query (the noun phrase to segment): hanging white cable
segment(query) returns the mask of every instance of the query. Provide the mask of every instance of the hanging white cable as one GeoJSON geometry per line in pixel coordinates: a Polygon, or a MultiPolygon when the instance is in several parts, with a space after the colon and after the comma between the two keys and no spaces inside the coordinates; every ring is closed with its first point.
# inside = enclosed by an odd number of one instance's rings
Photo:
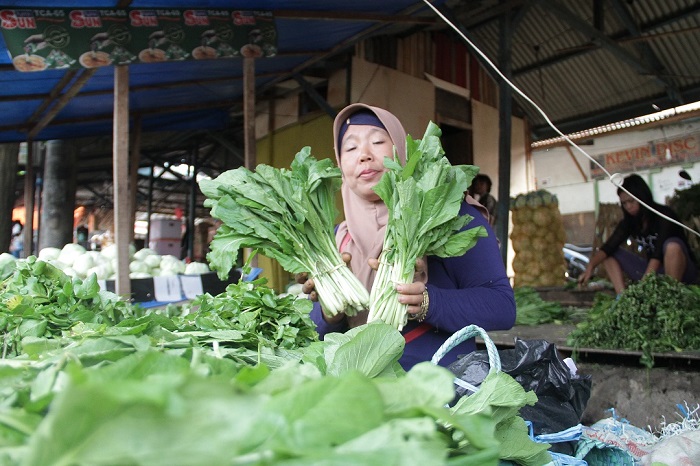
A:
{"type": "Polygon", "coordinates": [[[471,47],[498,75],[502,79],[519,95],[535,108],[539,114],[543,117],[548,125],[567,142],[582,154],[598,166],[608,177],[611,183],[627,193],[634,199],[649,210],[655,213],[661,217],[685,229],[700,237],[700,232],[695,231],[682,223],[671,218],[659,212],[635,196],[622,186],[623,180],[622,174],[618,173],[611,174],[606,168],[580,147],[564,133],[558,129],[542,109],[503,74],[497,66],[457,27],[446,17],[428,0],[423,0],[439,17],[468,43],[471,47]]]}

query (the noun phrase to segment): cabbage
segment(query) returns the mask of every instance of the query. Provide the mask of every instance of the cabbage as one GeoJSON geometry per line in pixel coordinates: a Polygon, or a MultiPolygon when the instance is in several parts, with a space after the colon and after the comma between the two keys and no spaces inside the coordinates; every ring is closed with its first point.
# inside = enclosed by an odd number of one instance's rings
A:
{"type": "Polygon", "coordinates": [[[183,261],[172,255],[166,255],[162,257],[160,264],[161,271],[161,275],[166,275],[162,272],[168,272],[167,275],[174,275],[184,273],[185,269],[185,264],[183,261]]]}
{"type": "Polygon", "coordinates": [[[15,267],[15,263],[17,259],[11,254],[7,253],[2,253],[0,256],[0,280],[4,280],[7,277],[13,273],[15,267]]]}
{"type": "Polygon", "coordinates": [[[116,244],[110,244],[106,246],[104,246],[101,250],[101,254],[106,258],[112,260],[112,259],[116,259],[117,253],[116,244]]]}
{"type": "Polygon", "coordinates": [[[75,258],[72,265],[72,269],[77,273],[77,275],[84,278],[88,275],[86,275],[88,270],[96,265],[93,256],[88,254],[83,254],[75,258]]]}
{"type": "Polygon", "coordinates": [[[131,272],[128,276],[132,279],[137,279],[150,278],[153,276],[149,273],[145,272],[131,272]]]}
{"type": "Polygon", "coordinates": [[[129,268],[130,272],[137,273],[146,273],[148,274],[150,270],[148,266],[143,262],[141,261],[136,260],[131,262],[130,261],[129,268]]]}
{"type": "Polygon", "coordinates": [[[184,275],[199,275],[204,274],[210,272],[209,266],[207,264],[199,262],[192,262],[187,264],[184,271],[184,275]]]}
{"type": "Polygon", "coordinates": [[[74,243],[68,243],[63,246],[60,253],[59,252],[58,260],[64,263],[69,266],[72,266],[77,257],[84,255],[86,253],[86,249],[81,245],[74,243]]]}
{"type": "Polygon", "coordinates": [[[69,267],[69,265],[57,259],[53,259],[55,260],[47,260],[46,262],[52,265],[58,269],[62,271],[67,268],[69,267]]]}
{"type": "MultiPolygon", "coordinates": [[[[117,255],[117,248],[116,244],[110,244],[102,248],[101,253],[104,256],[109,259],[116,259],[117,255]]],[[[130,259],[134,257],[136,250],[135,246],[133,244],[129,244],[128,249],[128,254],[130,259]]]]}
{"type": "Polygon", "coordinates": [[[98,280],[106,280],[112,275],[113,271],[109,263],[104,263],[91,268],[86,272],[86,277],[94,273],[98,280]]]}
{"type": "Polygon", "coordinates": [[[47,262],[51,260],[56,260],[61,252],[61,249],[53,247],[46,247],[39,251],[38,258],[39,259],[47,262]]]}
{"type": "Polygon", "coordinates": [[[157,268],[159,267],[162,259],[162,256],[158,254],[150,254],[152,255],[147,255],[143,260],[143,261],[148,267],[152,269],[157,268]]]}
{"type": "Polygon", "coordinates": [[[6,264],[10,263],[14,264],[16,260],[15,256],[11,254],[5,252],[1,254],[0,255],[0,268],[4,267],[6,264]]]}
{"type": "Polygon", "coordinates": [[[145,257],[158,254],[153,249],[147,248],[142,248],[134,253],[133,255],[133,259],[140,261],[145,261],[145,257]]]}

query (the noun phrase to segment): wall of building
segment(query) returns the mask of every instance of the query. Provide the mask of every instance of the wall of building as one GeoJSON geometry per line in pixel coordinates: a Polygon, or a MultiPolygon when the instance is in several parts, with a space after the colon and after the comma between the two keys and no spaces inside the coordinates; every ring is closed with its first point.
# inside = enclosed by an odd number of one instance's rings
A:
{"type": "Polygon", "coordinates": [[[626,131],[599,137],[579,146],[586,154],[574,148],[559,147],[531,152],[532,156],[537,188],[545,189],[557,195],[562,216],[579,219],[586,215],[585,225],[572,220],[572,230],[568,231],[569,239],[575,239],[575,243],[580,244],[593,242],[582,241],[581,236],[593,238],[595,223],[595,213],[600,203],[618,203],[617,187],[606,174],[599,178],[590,177],[600,169],[588,158],[608,156],[608,160],[633,160],[633,165],[611,163],[605,166],[612,176],[618,172],[622,178],[632,172],[638,173],[647,181],[657,202],[663,203],[674,194],[675,190],[687,186],[688,182],[679,176],[679,171],[685,169],[696,183],[700,180],[700,146],[700,120],[695,119],[634,131],[626,131]],[[670,160],[659,147],[672,142],[670,160]],[[647,147],[656,147],[655,153],[645,153],[641,149],[647,147]],[[579,230],[574,233],[574,226],[579,230]]]}

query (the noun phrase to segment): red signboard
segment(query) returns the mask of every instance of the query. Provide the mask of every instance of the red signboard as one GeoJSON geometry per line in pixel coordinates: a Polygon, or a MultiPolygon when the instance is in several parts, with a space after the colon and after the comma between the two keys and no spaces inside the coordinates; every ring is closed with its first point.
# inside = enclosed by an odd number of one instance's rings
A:
{"type": "MultiPolygon", "coordinates": [[[[601,154],[593,158],[610,173],[626,173],[682,163],[700,161],[700,134],[696,133],[679,137],[652,141],[645,145],[638,146],[601,154]]],[[[602,178],[607,176],[597,164],[591,162],[591,178],[602,178]]]]}

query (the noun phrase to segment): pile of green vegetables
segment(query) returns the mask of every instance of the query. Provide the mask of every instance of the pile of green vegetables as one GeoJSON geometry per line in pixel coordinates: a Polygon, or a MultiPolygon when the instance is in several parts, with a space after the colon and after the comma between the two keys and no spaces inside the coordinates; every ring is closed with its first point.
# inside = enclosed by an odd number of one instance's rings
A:
{"type": "Polygon", "coordinates": [[[642,352],[640,362],[650,369],[654,364],[654,354],[671,351],[700,350],[700,287],[685,285],[665,275],[652,274],[631,285],[617,299],[604,293],[596,295],[594,304],[587,316],[570,334],[568,344],[578,348],[591,348],[622,349],[642,352]]]}
{"type": "Polygon", "coordinates": [[[564,306],[560,303],[556,301],[548,301],[543,299],[535,288],[523,286],[514,288],[514,295],[516,306],[516,318],[515,325],[525,325],[558,324],[572,323],[579,322],[584,319],[588,312],[588,309],[571,306],[564,306]]]}
{"type": "Polygon", "coordinates": [[[258,165],[254,172],[242,167],[224,172],[215,179],[199,181],[200,188],[206,197],[205,206],[211,208],[211,215],[223,221],[210,245],[211,251],[206,258],[222,279],[227,277],[237,258],[240,248],[250,248],[278,261],[282,268],[290,273],[309,273],[313,279],[324,312],[331,316],[341,312],[351,315],[368,308],[370,294],[344,263],[336,246],[334,233],[336,216],[335,195],[340,188],[341,174],[330,159],[317,160],[310,155],[310,147],[305,147],[296,156],[289,170],[276,168],[263,164],[258,165]]]}
{"type": "Polygon", "coordinates": [[[465,191],[478,171],[478,167],[465,165],[452,166],[445,156],[440,143],[441,130],[431,121],[421,141],[407,137],[407,158],[405,166],[390,158],[385,158],[386,171],[374,189],[387,206],[389,213],[378,270],[370,294],[370,303],[368,321],[381,320],[401,330],[407,322],[407,305],[399,302],[395,288],[395,283],[412,283],[417,259],[426,255],[445,257],[460,256],[476,244],[477,239],[488,234],[483,226],[462,230],[474,217],[459,214],[465,191]]]}
{"type": "Polygon", "coordinates": [[[531,442],[518,409],[537,400],[505,373],[491,373],[476,394],[461,399],[452,409],[445,406],[454,397],[453,376],[447,369],[425,362],[405,373],[398,362],[405,343],[399,331],[383,323],[366,324],[345,334],[332,334],[324,341],[310,340],[306,320],[308,300],[276,296],[260,282],[229,285],[225,295],[203,297],[181,315],[173,317],[141,309],[122,313],[113,321],[94,319],[82,323],[73,312],[86,315],[81,306],[61,308],[62,304],[80,302],[83,282],[60,275],[60,271],[49,269],[54,286],[36,261],[0,288],[0,319],[19,319],[32,314],[15,305],[18,280],[27,296],[39,303],[45,296],[57,296],[56,302],[41,309],[49,315],[51,306],[62,309],[54,314],[67,316],[59,332],[24,335],[13,352],[0,360],[0,464],[31,466],[106,464],[130,464],[147,466],[352,464],[375,465],[442,465],[463,464],[498,465],[501,459],[525,465],[549,464],[548,445],[531,442]],[[273,326],[268,318],[273,311],[297,331],[273,326]]]}

